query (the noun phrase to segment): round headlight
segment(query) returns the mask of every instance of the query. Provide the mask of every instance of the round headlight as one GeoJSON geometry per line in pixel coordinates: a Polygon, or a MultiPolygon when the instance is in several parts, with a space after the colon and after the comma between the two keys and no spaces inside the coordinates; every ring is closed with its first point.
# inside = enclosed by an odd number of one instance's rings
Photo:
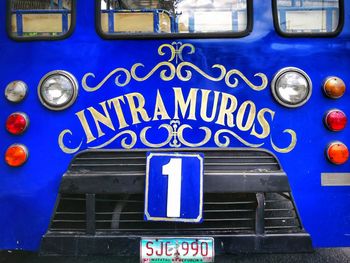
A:
{"type": "Polygon", "coordinates": [[[50,72],[44,76],[41,80],[39,84],[38,91],[39,98],[43,105],[49,109],[54,110],[62,110],[67,108],[72,105],[75,101],[77,97],[78,93],[78,86],[77,81],[73,75],[65,71],[54,71],[50,72]]]}
{"type": "Polygon", "coordinates": [[[303,71],[297,68],[292,67],[288,67],[283,69],[276,73],[273,79],[271,84],[272,92],[275,98],[281,105],[292,108],[299,107],[305,104],[309,99],[311,95],[312,91],[312,84],[311,80],[307,74],[303,71]]]}

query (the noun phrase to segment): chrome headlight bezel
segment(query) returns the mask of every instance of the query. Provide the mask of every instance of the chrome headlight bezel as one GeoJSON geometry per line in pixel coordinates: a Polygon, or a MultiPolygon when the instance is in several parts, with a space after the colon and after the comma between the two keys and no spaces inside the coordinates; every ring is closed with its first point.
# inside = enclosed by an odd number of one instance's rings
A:
{"type": "Polygon", "coordinates": [[[283,106],[290,108],[295,108],[303,106],[310,98],[312,94],[312,82],[310,78],[307,73],[300,69],[295,67],[287,67],[280,70],[275,74],[273,79],[271,83],[271,90],[274,97],[277,102],[283,106]],[[308,85],[308,90],[307,94],[300,102],[296,103],[289,102],[284,99],[283,98],[279,93],[277,90],[277,84],[278,84],[281,77],[286,73],[289,73],[292,72],[300,74],[304,78],[308,85]]]}
{"type": "Polygon", "coordinates": [[[41,103],[47,108],[54,111],[59,111],[64,110],[71,106],[76,100],[78,95],[78,89],[79,91],[78,83],[75,77],[70,73],[66,71],[62,70],[56,70],[48,73],[40,80],[38,87],[38,95],[41,103]],[[66,78],[70,82],[72,89],[72,94],[67,102],[64,103],[59,105],[56,105],[47,100],[43,95],[42,91],[43,87],[43,85],[46,81],[55,76],[61,76],[66,78]]]}

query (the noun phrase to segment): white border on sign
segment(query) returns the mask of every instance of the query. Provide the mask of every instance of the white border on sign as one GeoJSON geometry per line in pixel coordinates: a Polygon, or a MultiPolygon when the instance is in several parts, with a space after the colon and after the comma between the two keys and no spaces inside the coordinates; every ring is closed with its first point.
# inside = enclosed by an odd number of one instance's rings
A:
{"type": "Polygon", "coordinates": [[[204,161],[200,154],[194,154],[174,153],[151,153],[147,156],[146,167],[146,171],[145,194],[145,208],[144,213],[146,216],[147,220],[157,221],[180,222],[189,222],[196,223],[200,222],[202,218],[203,208],[203,191],[204,161]],[[199,215],[197,218],[193,219],[176,218],[160,217],[153,217],[149,215],[148,209],[149,177],[150,159],[155,156],[159,156],[178,157],[194,157],[200,160],[200,194],[199,211],[199,215]]]}

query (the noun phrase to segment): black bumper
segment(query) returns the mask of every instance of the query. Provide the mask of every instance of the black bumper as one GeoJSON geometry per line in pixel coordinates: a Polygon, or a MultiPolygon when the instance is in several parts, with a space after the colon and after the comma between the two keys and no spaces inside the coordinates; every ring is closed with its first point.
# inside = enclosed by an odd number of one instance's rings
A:
{"type": "MultiPolygon", "coordinates": [[[[60,234],[47,234],[44,238],[41,249],[42,254],[47,255],[72,255],[76,256],[87,255],[100,255],[98,254],[121,256],[139,256],[140,246],[140,241],[141,237],[133,236],[118,236],[96,235],[92,236],[86,235],[76,236],[60,234]]],[[[275,253],[312,252],[312,246],[310,236],[306,233],[299,233],[295,234],[285,234],[249,235],[219,236],[213,236],[215,245],[215,255],[241,253],[275,253]]]]}

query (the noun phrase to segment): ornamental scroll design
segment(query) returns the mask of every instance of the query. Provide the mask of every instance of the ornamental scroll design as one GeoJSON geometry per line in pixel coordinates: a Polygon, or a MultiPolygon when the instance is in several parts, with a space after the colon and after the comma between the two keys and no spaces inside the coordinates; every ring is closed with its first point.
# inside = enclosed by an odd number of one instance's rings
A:
{"type": "MultiPolygon", "coordinates": [[[[144,127],[138,135],[133,130],[125,130],[117,134],[107,141],[97,145],[86,147],[89,149],[100,149],[110,145],[120,139],[121,139],[120,144],[123,149],[132,149],[139,142],[145,146],[153,148],[160,148],[166,146],[173,148],[178,148],[183,146],[192,147],[200,147],[206,145],[213,137],[215,145],[221,148],[225,148],[231,146],[231,140],[234,139],[246,146],[254,148],[258,148],[264,145],[264,142],[259,144],[249,142],[241,137],[233,131],[228,129],[221,129],[213,133],[210,128],[203,126],[199,127],[195,136],[190,137],[188,135],[185,131],[194,129],[189,124],[183,124],[178,120],[173,120],[168,124],[162,124],[157,128],[150,126],[144,127]],[[161,141],[155,142],[150,140],[149,133],[151,129],[156,129],[163,132],[165,136],[157,136],[157,138],[164,137],[161,141]],[[193,141],[193,137],[197,140],[198,141],[193,141]]],[[[290,144],[284,148],[276,145],[271,135],[270,136],[271,147],[277,152],[282,153],[286,153],[290,152],[295,148],[297,141],[296,133],[293,130],[287,129],[282,132],[290,136],[290,144]]],[[[67,146],[64,141],[71,141],[65,137],[68,136],[73,136],[72,132],[69,130],[64,130],[59,136],[58,143],[63,152],[69,154],[73,154],[79,151],[84,143],[82,141],[77,147],[71,146],[67,146]]]]}
{"type": "Polygon", "coordinates": [[[227,86],[231,88],[236,88],[239,83],[239,79],[246,83],[250,88],[256,91],[262,91],[268,86],[268,77],[263,73],[256,73],[254,76],[261,84],[255,84],[250,80],[238,69],[226,69],[226,67],[220,64],[215,64],[211,67],[214,73],[208,73],[192,63],[184,60],[184,55],[194,55],[196,50],[192,44],[179,42],[174,42],[171,44],[163,44],[158,49],[158,54],[161,58],[169,54],[169,58],[167,61],[163,61],[154,66],[151,70],[145,73],[145,65],[142,63],[136,63],[129,69],[119,67],[113,70],[97,84],[91,86],[92,79],[96,79],[95,74],[90,72],[85,74],[82,79],[82,86],[86,92],[93,92],[99,90],[110,78],[114,77],[115,84],[119,87],[123,87],[129,84],[133,80],[139,82],[145,81],[151,77],[160,70],[159,76],[162,81],[172,81],[175,77],[180,80],[186,82],[191,80],[194,72],[211,81],[216,82],[224,81],[227,86]]]}

